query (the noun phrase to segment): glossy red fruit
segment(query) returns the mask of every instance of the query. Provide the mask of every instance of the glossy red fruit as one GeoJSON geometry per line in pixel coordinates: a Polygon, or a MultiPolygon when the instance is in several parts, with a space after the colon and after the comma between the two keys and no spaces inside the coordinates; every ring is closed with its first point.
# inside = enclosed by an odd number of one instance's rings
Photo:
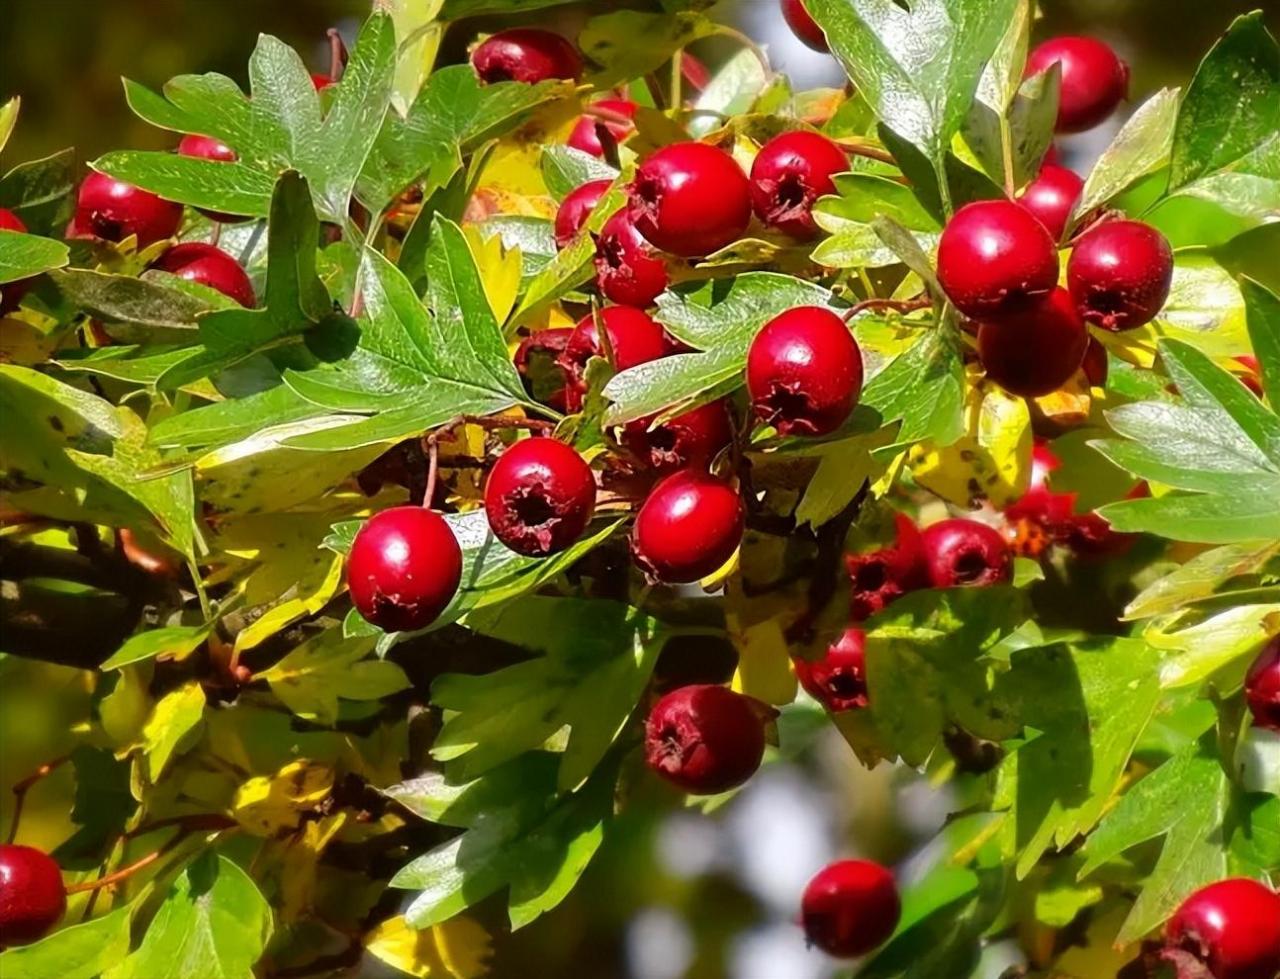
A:
{"type": "Polygon", "coordinates": [[[862,860],[842,860],[829,865],[812,878],[801,897],[801,920],[808,942],[837,957],[848,958],[863,955],[885,942],[896,928],[901,915],[901,901],[896,883],[890,871],[876,862],[862,860]]]}
{"type": "Polygon", "coordinates": [[[922,542],[929,581],[934,588],[973,586],[980,587],[993,585],[1008,581],[1012,574],[1012,557],[1007,543],[999,532],[985,523],[954,517],[932,525],[922,532],[922,542]]]}
{"type": "Polygon", "coordinates": [[[1005,509],[1005,515],[1010,524],[1015,525],[1024,522],[1037,528],[1051,539],[1071,520],[1074,507],[1074,494],[1054,493],[1050,487],[1050,474],[1060,468],[1060,461],[1045,441],[1038,439],[1033,447],[1031,473],[1028,488],[1018,500],[1005,509]]]}
{"type": "Polygon", "coordinates": [[[1035,179],[1028,184],[1017,198],[1017,202],[1043,223],[1055,241],[1061,239],[1071,213],[1082,194],[1084,182],[1075,172],[1064,167],[1044,163],[1035,179]]]}
{"type": "Polygon", "coordinates": [[[549,437],[532,437],[517,442],[505,450],[490,472],[485,486],[484,499],[489,525],[495,537],[510,549],[525,556],[542,557],[561,551],[578,539],[590,521],[595,506],[596,488],[593,473],[581,455],[565,443],[549,437]]]}
{"type": "Polygon", "coordinates": [[[979,319],[1027,309],[1052,291],[1057,284],[1059,264],[1055,242],[1046,227],[1027,210],[1014,202],[1001,200],[975,202],[962,207],[948,222],[940,238],[937,260],[937,269],[941,284],[954,305],[965,315],[979,319]]]}
{"type": "Polygon", "coordinates": [[[1245,683],[1246,700],[1253,717],[1255,725],[1280,732],[1280,637],[1275,637],[1265,646],[1249,669],[1245,683]]]}
{"type": "Polygon", "coordinates": [[[849,161],[844,151],[830,139],[815,132],[798,130],[780,134],[764,144],[754,160],[750,174],[752,206],[757,216],[764,222],[797,239],[804,240],[816,236],[818,229],[812,215],[812,207],[819,197],[835,193],[833,175],[849,171],[849,161]]]}
{"type": "Polygon", "coordinates": [[[663,473],[691,467],[706,468],[718,453],[732,442],[733,433],[726,401],[719,400],[695,408],[651,427],[652,419],[642,419],[627,425],[624,436],[627,446],[638,458],[658,472],[663,473]]]}
{"type": "Polygon", "coordinates": [[[0,207],[0,229],[22,233],[25,233],[27,229],[25,225],[14,212],[6,208],[0,207]]]}
{"type": "Polygon", "coordinates": [[[1166,925],[1165,934],[1168,945],[1188,953],[1209,969],[1215,979],[1274,979],[1280,972],[1280,896],[1261,883],[1247,878],[1231,878],[1205,886],[1187,897],[1166,925]]]}
{"type": "Polygon", "coordinates": [[[424,628],[440,616],[458,589],[462,571],[462,557],[458,542],[447,522],[438,514],[423,507],[401,506],[381,511],[369,518],[356,534],[347,562],[347,582],[355,608],[368,621],[387,631],[411,631],[424,628]]]}
{"type": "Polygon", "coordinates": [[[709,254],[740,238],[747,228],[751,215],[750,184],[742,169],[730,154],[714,146],[692,141],[668,145],[654,153],[638,168],[629,190],[629,214],[638,231],[657,248],[684,257],[695,257],[709,254]]]}
{"type": "Polygon", "coordinates": [[[999,319],[979,323],[978,346],[979,359],[988,377],[1013,394],[1025,397],[1038,397],[1058,389],[1072,377],[1082,364],[1089,341],[1088,331],[1078,315],[1071,297],[1065,289],[1057,288],[1049,297],[1031,308],[1008,314],[999,319]]]}
{"type": "Polygon", "coordinates": [[[603,324],[611,350],[607,352],[601,342],[596,317],[590,313],[577,323],[558,362],[567,374],[566,403],[570,411],[579,411],[585,394],[585,369],[591,357],[608,355],[617,372],[665,356],[667,352],[665,333],[657,323],[641,310],[630,306],[607,306],[599,311],[599,319],[603,324]]]}
{"type": "Polygon", "coordinates": [[[0,948],[29,944],[41,938],[53,928],[66,912],[67,897],[59,866],[49,855],[33,847],[11,844],[0,844],[0,948]]]}
{"type": "Polygon", "coordinates": [[[562,249],[572,242],[595,207],[613,182],[607,178],[587,182],[577,187],[566,196],[558,208],[554,223],[554,233],[557,247],[562,249]]]}
{"type": "Polygon", "coordinates": [[[796,675],[802,687],[828,711],[835,713],[867,707],[868,701],[865,661],[865,634],[862,629],[852,627],[845,630],[837,640],[829,645],[821,659],[809,661],[794,657],[793,662],[796,675]]]}
{"type": "MultiPolygon", "coordinates": [[[[183,137],[177,148],[178,155],[220,162],[233,162],[239,158],[236,152],[229,146],[213,137],[194,134],[190,134],[183,137]]],[[[225,223],[233,223],[244,220],[243,216],[222,212],[198,209],[213,220],[225,223]]]]}
{"type": "Polygon", "coordinates": [[[681,687],[663,696],[651,709],[645,725],[645,760],[652,770],[689,794],[706,795],[727,791],[746,782],[758,768],[763,755],[767,709],[750,698],[718,685],[706,684],[681,687]]]}
{"type": "Polygon", "coordinates": [[[168,248],[152,266],[180,277],[209,287],[228,296],[246,308],[253,308],[257,302],[251,280],[241,266],[231,255],[211,244],[200,242],[184,242],[168,248]]]}
{"type": "Polygon", "coordinates": [[[613,302],[640,307],[651,305],[658,295],[666,289],[670,281],[666,261],[639,232],[624,208],[606,221],[597,237],[595,264],[597,285],[603,294],[613,302]]]}
{"type": "Polygon", "coordinates": [[[486,84],[504,81],[515,81],[531,84],[550,79],[578,80],[583,72],[583,61],[576,47],[563,36],[554,32],[535,28],[515,28],[495,33],[479,45],[472,54],[471,62],[481,81],[486,84]]]}
{"type": "Polygon", "coordinates": [[[636,564],[653,580],[666,583],[688,583],[697,581],[715,572],[727,562],[738,547],[744,531],[745,511],[738,493],[725,482],[695,468],[670,474],[655,485],[638,512],[631,537],[631,551],[636,564]]]}
{"type": "MultiPolygon", "coordinates": [[[[635,130],[634,123],[626,123],[612,119],[604,119],[590,115],[583,115],[577,121],[567,141],[568,146],[601,158],[604,156],[604,150],[597,127],[603,126],[612,137],[615,143],[622,144],[635,130]]],[[[629,120],[634,118],[638,107],[635,102],[623,99],[601,99],[591,104],[625,117],[629,120]]]]}
{"type": "Polygon", "coordinates": [[[815,436],[827,434],[839,428],[850,414],[861,393],[863,368],[860,350],[846,323],[836,313],[821,307],[796,307],[771,319],[757,334],[748,350],[746,380],[755,413],[763,423],[774,426],[781,435],[815,436]]]}
{"type": "Polygon", "coordinates": [[[784,19],[792,31],[805,45],[819,52],[829,52],[829,46],[824,33],[808,12],[802,0],[781,0],[781,8],[784,19]]]}
{"type": "Polygon", "coordinates": [[[1061,82],[1056,131],[1060,133],[1074,133],[1089,129],[1106,119],[1128,94],[1129,67],[1120,60],[1110,46],[1094,38],[1078,36],[1062,36],[1043,42],[1030,52],[1025,73],[1031,76],[1045,71],[1055,62],[1060,65],[1061,82]]]}
{"type": "Polygon", "coordinates": [[[924,556],[921,534],[912,520],[904,514],[898,513],[895,518],[897,536],[894,545],[866,553],[845,555],[844,562],[851,584],[850,616],[855,621],[861,621],[880,611],[907,592],[928,586],[929,582],[924,556]]]}
{"type": "Polygon", "coordinates": [[[331,78],[326,74],[316,73],[311,73],[310,78],[314,88],[318,92],[323,90],[336,82],[331,78]]]}
{"type": "Polygon", "coordinates": [[[181,224],[182,206],[100,172],[91,172],[80,185],[73,224],[76,232],[118,242],[132,235],[137,235],[138,245],[142,247],[173,236],[181,224]]]}
{"type": "Polygon", "coordinates": [[[565,411],[565,397],[566,375],[558,360],[563,354],[574,329],[565,327],[540,330],[522,340],[513,358],[513,363],[529,394],[541,402],[560,411],[565,411]]]}
{"type": "Polygon", "coordinates": [[[1080,314],[1087,322],[1111,331],[1121,331],[1138,327],[1150,322],[1164,306],[1169,294],[1173,271],[1173,254],[1167,239],[1153,227],[1139,221],[1115,220],[1098,223],[1076,242],[1067,266],[1068,287],[1080,314]]]}

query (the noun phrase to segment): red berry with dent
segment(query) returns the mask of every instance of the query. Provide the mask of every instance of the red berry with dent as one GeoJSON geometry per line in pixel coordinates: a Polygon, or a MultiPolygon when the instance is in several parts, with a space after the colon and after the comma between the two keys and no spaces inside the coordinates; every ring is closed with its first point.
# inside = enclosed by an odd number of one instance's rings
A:
{"type": "Polygon", "coordinates": [[[1089,341],[1088,331],[1078,315],[1071,297],[1064,288],[1056,288],[1050,297],[1031,308],[979,324],[978,347],[979,359],[988,377],[1013,394],[1025,397],[1038,397],[1058,389],[1072,377],[1082,364],[1089,341]]]}
{"type": "Polygon", "coordinates": [[[898,513],[895,517],[897,536],[894,544],[868,553],[845,555],[844,564],[851,583],[850,616],[855,621],[861,621],[880,611],[907,592],[929,586],[920,531],[906,514],[898,513]]]}
{"type": "Polygon", "coordinates": [[[1080,314],[1087,322],[1111,331],[1121,331],[1138,327],[1150,322],[1161,310],[1169,295],[1173,271],[1173,254],[1167,239],[1153,227],[1139,221],[1115,220],[1100,223],[1084,234],[1076,243],[1067,265],[1067,282],[1080,314]]]}
{"type": "Polygon", "coordinates": [[[49,855],[33,847],[13,844],[0,844],[0,948],[27,944],[39,940],[53,928],[66,912],[67,896],[59,866],[49,855]]]}
{"type": "Polygon", "coordinates": [[[669,285],[669,276],[666,261],[639,232],[624,209],[612,216],[603,226],[597,238],[595,264],[597,285],[606,297],[614,302],[641,307],[650,305],[669,285]]]}
{"type": "MultiPolygon", "coordinates": [[[[601,159],[604,155],[604,149],[597,127],[603,126],[617,144],[622,144],[635,130],[634,123],[626,123],[612,119],[604,119],[590,115],[583,115],[576,123],[567,141],[567,145],[601,159]]],[[[625,117],[629,120],[634,118],[638,107],[636,103],[626,99],[603,99],[593,103],[593,105],[625,117]]]]}
{"type": "Polygon", "coordinates": [[[1062,237],[1071,213],[1081,196],[1084,184],[1083,179],[1074,172],[1064,167],[1051,164],[1044,164],[1035,179],[1028,184],[1017,198],[1017,202],[1044,224],[1056,242],[1062,237]]]}
{"type": "Polygon", "coordinates": [[[683,142],[666,146],[653,154],[638,168],[629,190],[629,214],[638,231],[657,248],[682,257],[695,257],[709,254],[740,238],[748,226],[751,215],[751,191],[748,179],[732,156],[721,149],[701,142],[683,142]]]}
{"type": "Polygon", "coordinates": [[[486,84],[504,81],[514,81],[531,84],[550,79],[578,80],[583,72],[583,61],[576,47],[563,36],[554,32],[535,28],[515,28],[495,33],[479,45],[472,54],[471,62],[481,81],[486,84]]]}
{"type": "Polygon", "coordinates": [[[758,768],[764,752],[766,709],[750,698],[718,685],[707,684],[681,687],[663,696],[651,709],[645,725],[645,759],[651,769],[686,792],[697,795],[708,795],[727,791],[746,782],[758,768]]]}
{"type": "Polygon", "coordinates": [[[1232,878],[1207,885],[1186,898],[1166,925],[1165,934],[1168,945],[1188,954],[1209,969],[1215,979],[1274,979],[1280,972],[1280,896],[1258,881],[1246,878],[1232,878]]]}
{"type": "Polygon", "coordinates": [[[896,883],[891,873],[878,863],[864,860],[843,860],[830,864],[813,877],[804,891],[801,904],[801,921],[809,943],[836,957],[851,958],[865,954],[885,942],[897,927],[901,914],[901,901],[896,883]]]}
{"type": "MultiPolygon", "coordinates": [[[[232,148],[213,137],[194,134],[190,134],[183,137],[177,148],[178,155],[220,162],[235,162],[239,157],[232,148]]],[[[204,214],[213,220],[225,223],[234,223],[245,219],[241,215],[198,209],[204,214]]]]}
{"type": "Polygon", "coordinates": [[[560,411],[565,410],[565,374],[558,361],[562,355],[573,332],[573,328],[551,328],[535,332],[521,341],[513,358],[514,365],[524,384],[526,391],[538,400],[560,411]]]}
{"type": "Polygon", "coordinates": [[[823,135],[808,131],[793,131],[781,134],[768,141],[757,154],[751,169],[751,194],[754,211],[762,221],[801,241],[814,237],[818,231],[811,209],[819,197],[835,193],[833,175],[849,170],[848,158],[840,147],[823,135]]]}
{"type": "Polygon", "coordinates": [[[505,450],[490,472],[485,486],[484,499],[487,518],[494,536],[511,550],[529,557],[543,557],[563,550],[579,538],[591,519],[595,505],[596,487],[592,471],[580,454],[563,442],[547,437],[532,437],[517,442],[505,450]]]}
{"type": "MultiPolygon", "coordinates": [[[[617,372],[666,356],[667,351],[666,336],[661,327],[641,309],[620,305],[602,308],[598,315],[608,337],[611,361],[617,372]]],[[[558,362],[567,374],[566,403],[570,411],[580,410],[585,392],[585,368],[592,357],[606,357],[606,351],[600,339],[596,316],[589,314],[578,321],[558,362]]]]}
{"type": "Polygon", "coordinates": [[[781,435],[825,435],[839,428],[850,414],[861,393],[863,366],[860,350],[846,323],[836,313],[821,307],[795,307],[768,321],[755,337],[748,351],[746,379],[755,412],[760,421],[774,426],[781,435]]]}
{"type": "Polygon", "coordinates": [[[975,202],[962,207],[947,224],[940,238],[937,260],[937,270],[941,284],[954,305],[965,315],[976,318],[999,315],[1026,309],[1051,292],[1057,285],[1059,265],[1055,242],[1046,227],[1026,209],[1013,202],[1001,200],[975,202]]]}
{"type": "Polygon", "coordinates": [[[799,40],[812,49],[821,52],[829,52],[829,45],[824,33],[809,13],[802,0],[781,0],[781,10],[786,23],[799,40]]]}
{"type": "Polygon", "coordinates": [[[182,219],[182,206],[132,185],[95,171],[89,174],[80,185],[73,224],[75,231],[111,241],[119,242],[131,235],[137,235],[139,248],[176,235],[182,219]]]}
{"type": "Polygon", "coordinates": [[[1064,36],[1045,41],[1032,50],[1028,58],[1026,74],[1033,75],[1048,70],[1055,62],[1060,65],[1061,81],[1058,114],[1055,128],[1058,133],[1074,133],[1089,129],[1106,119],[1128,94],[1129,69],[1109,45],[1094,38],[1077,36],[1064,36]]]}
{"type": "Polygon", "coordinates": [[[865,660],[865,633],[861,629],[852,627],[845,630],[839,639],[829,645],[821,659],[809,661],[798,658],[793,660],[796,675],[802,687],[829,712],[837,713],[866,707],[868,703],[865,660]]]}
{"type": "Polygon", "coordinates": [[[660,473],[691,467],[706,468],[718,453],[731,443],[733,434],[726,402],[719,400],[690,410],[651,427],[651,419],[642,419],[629,424],[625,431],[625,440],[628,447],[639,459],[660,473]]]}
{"type": "Polygon", "coordinates": [[[173,246],[166,250],[152,266],[187,280],[201,284],[220,292],[247,308],[253,308],[257,302],[251,280],[241,266],[231,255],[211,244],[200,242],[185,242],[173,246]]]}
{"type": "Polygon", "coordinates": [[[554,223],[554,234],[557,247],[562,249],[572,242],[593,210],[612,184],[610,179],[600,179],[587,182],[577,187],[566,196],[558,208],[554,223]]]}
{"type": "Polygon", "coordinates": [[[462,555],[456,536],[442,516],[421,506],[401,506],[382,511],[370,517],[355,535],[347,563],[347,584],[357,611],[368,621],[387,631],[412,631],[425,628],[439,617],[457,592],[462,572],[462,555]]]}
{"type": "Polygon", "coordinates": [[[742,539],[745,521],[745,511],[739,494],[726,483],[702,471],[687,469],[667,476],[655,485],[638,512],[631,537],[631,551],[636,564],[653,580],[665,583],[692,583],[720,569],[732,556],[742,539]]]}
{"type": "Polygon", "coordinates": [[[928,577],[931,585],[936,588],[962,587],[966,586],[983,587],[1007,582],[1012,576],[1012,560],[1008,544],[999,532],[985,523],[954,517],[932,525],[922,532],[922,543],[928,577]]]}
{"type": "Polygon", "coordinates": [[[1249,669],[1245,683],[1246,700],[1257,726],[1280,731],[1280,637],[1275,637],[1265,646],[1249,669]]]}

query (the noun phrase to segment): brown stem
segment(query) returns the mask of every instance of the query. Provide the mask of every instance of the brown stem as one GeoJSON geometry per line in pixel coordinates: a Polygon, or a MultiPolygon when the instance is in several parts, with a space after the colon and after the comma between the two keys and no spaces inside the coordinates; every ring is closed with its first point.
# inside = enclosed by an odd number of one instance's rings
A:
{"type": "Polygon", "coordinates": [[[607,122],[612,122],[629,127],[634,124],[634,120],[623,113],[603,107],[593,103],[584,106],[583,111],[584,115],[607,122]]]}
{"type": "Polygon", "coordinates": [[[873,297],[859,302],[844,313],[843,318],[847,322],[861,312],[872,309],[887,309],[904,313],[926,308],[931,305],[931,301],[926,297],[921,297],[909,300],[899,300],[873,297]]]}
{"type": "Polygon", "coordinates": [[[27,792],[36,784],[69,760],[70,755],[63,755],[41,765],[32,773],[15,784],[12,790],[15,796],[15,807],[11,818],[10,829],[6,840],[7,844],[12,844],[16,838],[27,792]]]}
{"type": "Polygon", "coordinates": [[[847,154],[851,156],[859,156],[890,164],[896,165],[896,159],[886,150],[865,144],[851,144],[837,141],[837,145],[847,154]]]}
{"type": "Polygon", "coordinates": [[[438,440],[436,432],[426,438],[426,449],[428,460],[427,472],[422,505],[428,508],[432,508],[438,476],[439,459],[438,440]]]}
{"type": "Polygon", "coordinates": [[[74,884],[66,888],[66,893],[69,895],[86,891],[95,891],[118,883],[155,862],[172,849],[187,836],[188,832],[184,830],[176,835],[159,848],[121,869],[95,880],[74,884]]]}
{"type": "Polygon", "coordinates": [[[661,87],[661,83],[654,73],[650,72],[644,76],[644,80],[646,87],[655,106],[660,111],[666,110],[666,99],[661,87]]]}
{"type": "Polygon", "coordinates": [[[454,417],[423,438],[421,444],[428,457],[427,475],[422,505],[430,507],[437,481],[439,464],[438,457],[438,442],[459,426],[469,424],[478,426],[487,431],[495,431],[516,429],[545,433],[556,427],[554,422],[538,419],[480,416],[462,414],[454,417]]]}

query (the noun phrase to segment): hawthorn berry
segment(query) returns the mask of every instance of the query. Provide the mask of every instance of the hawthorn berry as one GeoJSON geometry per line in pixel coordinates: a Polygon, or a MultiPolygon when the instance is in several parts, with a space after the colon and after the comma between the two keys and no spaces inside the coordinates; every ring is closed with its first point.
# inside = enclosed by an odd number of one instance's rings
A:
{"type": "Polygon", "coordinates": [[[1280,731],[1280,637],[1275,637],[1265,646],[1249,669],[1245,683],[1245,696],[1255,724],[1260,727],[1280,731]]]}
{"type": "Polygon", "coordinates": [[[696,684],[679,688],[666,694],[655,703],[648,716],[645,727],[645,757],[647,765],[656,773],[691,795],[708,795],[727,791],[746,782],[759,767],[765,746],[765,723],[769,710],[751,698],[715,684],[696,684]]]}
{"type": "Polygon", "coordinates": [[[810,880],[802,896],[801,919],[807,941],[833,956],[847,958],[863,955],[885,942],[897,927],[901,914],[901,901],[896,883],[890,871],[878,863],[865,860],[841,860],[828,865],[810,880]]]}
{"type": "Polygon", "coordinates": [[[528,393],[537,400],[559,411],[565,411],[566,374],[558,361],[563,352],[574,329],[565,327],[540,330],[524,338],[519,345],[513,359],[513,363],[528,393]]]}
{"type": "Polygon", "coordinates": [[[412,631],[425,628],[443,612],[458,589],[462,571],[462,554],[455,535],[442,516],[424,507],[399,506],[378,512],[367,520],[354,537],[347,563],[347,583],[355,607],[362,617],[386,631],[412,631]]]}
{"type": "Polygon", "coordinates": [[[1052,164],[1044,164],[1037,175],[1017,197],[1017,202],[1044,224],[1055,241],[1061,239],[1072,211],[1082,195],[1084,180],[1070,169],[1052,164]]]}
{"type": "Polygon", "coordinates": [[[988,377],[1013,394],[1025,397],[1038,397],[1058,389],[1075,374],[1083,362],[1089,341],[1088,331],[1078,315],[1071,296],[1059,286],[1048,298],[1029,308],[980,323],[977,336],[979,360],[988,377]]]}
{"type": "Polygon", "coordinates": [[[682,257],[695,257],[709,254],[740,238],[751,218],[751,188],[747,177],[730,153],[709,144],[689,141],[669,145],[657,151],[639,166],[629,190],[629,214],[638,231],[657,248],[682,257]]]}
{"type": "Polygon", "coordinates": [[[1173,254],[1167,239],[1156,229],[1142,222],[1127,220],[1115,220],[1098,223],[1076,242],[1067,265],[1067,283],[1080,315],[1087,322],[1110,331],[1123,331],[1141,326],[1151,321],[1164,305],[1169,295],[1173,271],[1173,254]]]}
{"type": "Polygon", "coordinates": [[[818,229],[812,214],[812,208],[818,197],[835,193],[833,175],[849,170],[849,162],[843,150],[831,140],[816,132],[797,130],[780,134],[764,144],[755,158],[750,174],[752,206],[757,216],[765,223],[797,239],[804,240],[816,236],[818,229]]]}
{"type": "Polygon", "coordinates": [[[847,418],[860,397],[863,375],[861,351],[842,317],[823,307],[803,306],[787,310],[766,323],[752,341],[747,355],[746,380],[756,416],[783,435],[824,435],[836,430],[847,418]]]}
{"type": "Polygon", "coordinates": [[[732,442],[733,433],[726,401],[722,399],[695,408],[654,425],[651,418],[637,420],[626,426],[624,435],[627,446],[637,457],[660,474],[690,467],[706,468],[718,453],[732,442]]]}
{"type": "Polygon", "coordinates": [[[5,230],[23,233],[27,231],[25,224],[18,217],[14,212],[6,208],[0,207],[0,230],[5,230]]]}
{"type": "Polygon", "coordinates": [[[532,437],[517,442],[504,451],[489,473],[484,492],[485,507],[489,525],[495,537],[514,552],[531,557],[544,557],[568,547],[582,534],[590,520],[595,506],[596,488],[592,471],[580,454],[565,443],[549,437],[532,437]]]}
{"type": "Polygon", "coordinates": [[[1059,267],[1055,241],[1044,224],[1019,204],[1006,200],[974,202],[962,207],[945,226],[939,242],[936,267],[941,285],[957,309],[966,315],[977,319],[1024,310],[1051,292],[1057,284],[1059,267]]]}
{"type": "Polygon", "coordinates": [[[224,294],[246,308],[253,308],[257,302],[251,280],[239,263],[228,253],[211,244],[200,242],[184,242],[168,248],[151,266],[184,279],[204,285],[224,294]]]}
{"type": "Polygon", "coordinates": [[[583,183],[568,194],[558,208],[554,222],[554,234],[557,247],[562,249],[572,242],[593,210],[612,184],[611,180],[604,178],[583,183]]]}
{"type": "Polygon", "coordinates": [[[665,583],[691,583],[712,574],[725,564],[735,552],[742,538],[745,522],[745,511],[739,494],[725,482],[697,469],[686,469],[666,476],[653,487],[637,514],[631,537],[631,551],[636,564],[653,580],[665,583]]]}
{"type": "Polygon", "coordinates": [[[1033,447],[1029,486],[1019,499],[1007,507],[1004,512],[1008,523],[1017,529],[1019,541],[1033,541],[1035,546],[1029,545],[1024,549],[1034,557],[1048,543],[1057,539],[1073,517],[1074,494],[1054,492],[1049,486],[1050,474],[1060,468],[1061,463],[1046,441],[1037,440],[1033,447]]]}
{"type": "Polygon", "coordinates": [[[854,621],[861,621],[884,608],[907,592],[929,586],[920,531],[907,515],[898,512],[895,516],[896,540],[892,546],[880,548],[869,553],[845,555],[844,564],[851,583],[850,614],[854,621]]]}
{"type": "Polygon", "coordinates": [[[669,276],[666,261],[640,233],[624,209],[615,214],[605,222],[596,240],[595,268],[597,285],[605,296],[614,302],[641,307],[650,305],[669,285],[669,276]]]}
{"type": "Polygon", "coordinates": [[[1274,979],[1280,971],[1280,896],[1258,881],[1246,878],[1232,878],[1206,885],[1186,898],[1166,925],[1165,933],[1167,946],[1191,956],[1211,972],[1214,979],[1274,979]]]}
{"type": "Polygon", "coordinates": [[[1007,582],[1012,576],[1012,559],[1008,544],[997,530],[981,522],[960,518],[952,518],[933,524],[923,531],[921,540],[929,582],[933,588],[969,587],[983,587],[1007,582]]]}
{"type": "Polygon", "coordinates": [[[1061,78],[1058,113],[1055,128],[1058,133],[1074,133],[1090,129],[1105,119],[1128,94],[1129,69],[1109,45],[1094,38],[1079,36],[1062,36],[1043,42],[1029,53],[1026,71],[1028,76],[1047,71],[1054,62],[1060,65],[1061,78]]]}
{"type": "MultiPolygon", "coordinates": [[[[183,156],[221,162],[235,162],[239,155],[230,147],[214,137],[195,134],[190,134],[183,137],[177,146],[177,153],[183,156]]],[[[243,216],[228,213],[197,209],[211,219],[224,223],[233,223],[243,220],[243,216]]]]}
{"type": "Polygon", "coordinates": [[[810,661],[793,657],[794,672],[804,690],[830,712],[837,713],[867,707],[868,701],[865,661],[865,634],[861,628],[850,627],[834,642],[828,645],[822,658],[810,661]]]}
{"type": "Polygon", "coordinates": [[[77,234],[89,235],[111,241],[118,242],[136,234],[139,248],[175,235],[182,220],[182,206],[100,172],[90,173],[80,185],[73,222],[73,231],[77,234]]]}
{"type": "MultiPolygon", "coordinates": [[[[630,306],[619,305],[602,308],[597,314],[604,326],[610,349],[607,353],[616,372],[665,356],[667,352],[666,336],[661,327],[642,310],[630,306]]],[[[580,410],[585,392],[585,369],[591,357],[607,355],[600,339],[596,316],[589,313],[577,323],[558,362],[567,374],[565,403],[571,412],[580,410]]]]}
{"type": "MultiPolygon", "coordinates": [[[[604,155],[604,148],[597,128],[603,126],[615,142],[621,145],[635,130],[634,123],[624,122],[614,119],[604,119],[597,116],[583,114],[577,121],[567,141],[567,145],[601,159],[604,155]]],[[[635,102],[624,99],[601,99],[591,104],[629,119],[634,119],[638,106],[635,102]]]]}
{"type": "Polygon", "coordinates": [[[799,40],[815,51],[828,52],[829,46],[824,33],[809,13],[802,0],[781,0],[781,10],[786,23],[799,40]]]}
{"type": "Polygon", "coordinates": [[[482,83],[489,84],[504,81],[514,81],[532,84],[550,79],[578,80],[583,72],[583,61],[576,47],[563,36],[551,31],[534,28],[514,28],[493,34],[478,46],[471,55],[471,63],[482,83]]]}
{"type": "Polygon", "coordinates": [[[39,940],[53,928],[66,912],[67,896],[59,866],[49,855],[38,849],[24,845],[0,844],[0,948],[28,944],[39,940]]]}

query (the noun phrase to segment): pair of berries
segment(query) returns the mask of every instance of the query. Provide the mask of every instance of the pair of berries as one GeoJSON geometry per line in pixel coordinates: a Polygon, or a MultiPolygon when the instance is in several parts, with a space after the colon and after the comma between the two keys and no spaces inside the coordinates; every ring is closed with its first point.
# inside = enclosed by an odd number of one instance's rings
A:
{"type": "Polygon", "coordinates": [[[40,939],[54,927],[66,911],[67,894],[58,864],[46,853],[33,847],[13,844],[0,844],[0,948],[29,944],[40,939]]]}
{"type": "Polygon", "coordinates": [[[1165,929],[1165,946],[1155,957],[1174,966],[1178,976],[1211,976],[1215,979],[1273,979],[1280,974],[1280,895],[1258,881],[1246,878],[1231,878],[1207,885],[1187,897],[1168,922],[1165,929]]]}

